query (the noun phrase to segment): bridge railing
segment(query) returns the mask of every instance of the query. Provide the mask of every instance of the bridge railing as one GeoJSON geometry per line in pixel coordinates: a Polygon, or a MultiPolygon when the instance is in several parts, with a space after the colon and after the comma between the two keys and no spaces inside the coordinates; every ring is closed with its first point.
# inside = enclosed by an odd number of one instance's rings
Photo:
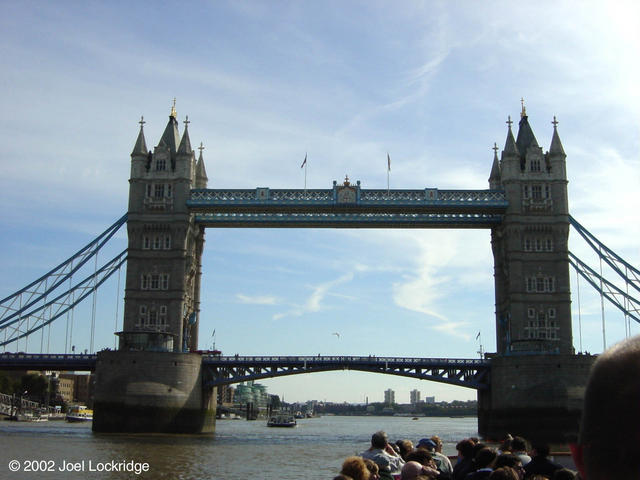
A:
{"type": "Polygon", "coordinates": [[[320,363],[324,362],[359,363],[364,362],[369,363],[392,364],[451,365],[470,365],[479,366],[488,365],[490,361],[483,359],[461,359],[439,358],[394,357],[362,356],[229,356],[203,355],[207,361],[215,363],[240,363],[238,362],[253,363],[261,362],[268,363],[292,363],[315,362],[320,363]]]}

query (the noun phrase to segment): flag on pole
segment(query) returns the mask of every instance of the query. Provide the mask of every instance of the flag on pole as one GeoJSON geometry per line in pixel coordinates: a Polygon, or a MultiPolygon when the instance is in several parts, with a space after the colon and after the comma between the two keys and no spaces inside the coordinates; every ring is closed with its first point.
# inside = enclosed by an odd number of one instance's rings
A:
{"type": "Polygon", "coordinates": [[[300,168],[304,168],[307,162],[307,154],[305,154],[305,157],[303,163],[302,163],[300,168]]]}
{"type": "Polygon", "coordinates": [[[388,171],[390,171],[390,158],[389,154],[387,154],[388,166],[388,171]]]}

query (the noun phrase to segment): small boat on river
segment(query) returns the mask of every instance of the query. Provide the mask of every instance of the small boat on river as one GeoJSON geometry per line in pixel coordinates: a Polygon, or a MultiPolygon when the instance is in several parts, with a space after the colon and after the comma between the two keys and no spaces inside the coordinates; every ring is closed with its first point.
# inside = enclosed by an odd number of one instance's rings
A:
{"type": "Polygon", "coordinates": [[[289,427],[289,428],[297,426],[297,422],[293,415],[283,414],[277,414],[279,415],[274,415],[270,417],[267,423],[267,427],[289,427]]]}
{"type": "Polygon", "coordinates": [[[71,422],[88,422],[93,420],[93,410],[88,409],[84,406],[75,406],[70,409],[66,416],[66,421],[71,422]]]}

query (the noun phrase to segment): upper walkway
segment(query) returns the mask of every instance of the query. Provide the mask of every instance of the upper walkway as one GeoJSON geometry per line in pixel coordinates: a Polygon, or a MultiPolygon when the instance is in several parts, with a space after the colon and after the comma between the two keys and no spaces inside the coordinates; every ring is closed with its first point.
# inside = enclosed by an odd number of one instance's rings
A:
{"type": "Polygon", "coordinates": [[[500,223],[508,205],[504,192],[497,190],[439,190],[435,188],[427,188],[419,190],[383,190],[361,189],[358,184],[334,185],[333,189],[293,190],[283,190],[261,187],[254,189],[239,190],[193,189],[187,202],[190,211],[196,214],[196,221],[208,227],[263,227],[388,228],[397,227],[404,228],[453,227],[487,228],[500,223]]]}

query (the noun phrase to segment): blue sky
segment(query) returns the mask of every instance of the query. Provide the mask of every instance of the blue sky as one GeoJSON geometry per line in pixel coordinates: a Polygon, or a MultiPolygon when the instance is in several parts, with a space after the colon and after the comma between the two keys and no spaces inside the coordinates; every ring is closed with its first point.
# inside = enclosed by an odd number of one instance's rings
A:
{"type": "MultiPolygon", "coordinates": [[[[582,224],[631,263],[640,264],[637,190],[640,184],[639,8],[632,2],[468,2],[404,2],[219,1],[213,2],[3,2],[0,6],[2,99],[0,176],[0,296],[7,296],[72,254],[126,212],[130,157],[142,114],[148,146],[158,143],[175,96],[180,122],[188,114],[191,143],[203,143],[210,188],[303,188],[305,172],[299,166],[308,151],[308,188],[330,188],[334,180],[361,180],[363,188],[386,188],[386,153],[391,154],[391,188],[487,189],[494,143],[504,146],[507,115],[517,120],[523,96],[533,129],[542,148],[549,148],[554,114],[567,156],[570,211],[582,224]]],[[[200,347],[210,347],[214,328],[216,346],[228,354],[361,354],[477,358],[479,331],[485,351],[495,350],[493,267],[488,230],[207,230],[205,245],[200,347]]],[[[412,388],[442,400],[475,398],[475,391],[397,377],[341,372],[291,377],[263,382],[287,400],[381,401],[385,388],[394,388],[398,401],[408,401],[412,388]]],[[[573,284],[574,345],[596,353],[603,349],[600,299],[582,281],[579,305],[573,284]]],[[[112,345],[122,301],[115,278],[98,298],[96,349],[112,345]]],[[[605,311],[607,344],[624,337],[623,317],[608,306],[605,311]]],[[[72,342],[79,351],[89,347],[86,313],[77,312],[72,342]]],[[[64,351],[64,320],[47,335],[51,351],[64,351]]],[[[569,249],[598,268],[596,260],[573,231],[569,249]]],[[[126,245],[122,231],[113,251],[126,245]]],[[[41,338],[29,342],[29,350],[39,349],[41,338]]]]}

